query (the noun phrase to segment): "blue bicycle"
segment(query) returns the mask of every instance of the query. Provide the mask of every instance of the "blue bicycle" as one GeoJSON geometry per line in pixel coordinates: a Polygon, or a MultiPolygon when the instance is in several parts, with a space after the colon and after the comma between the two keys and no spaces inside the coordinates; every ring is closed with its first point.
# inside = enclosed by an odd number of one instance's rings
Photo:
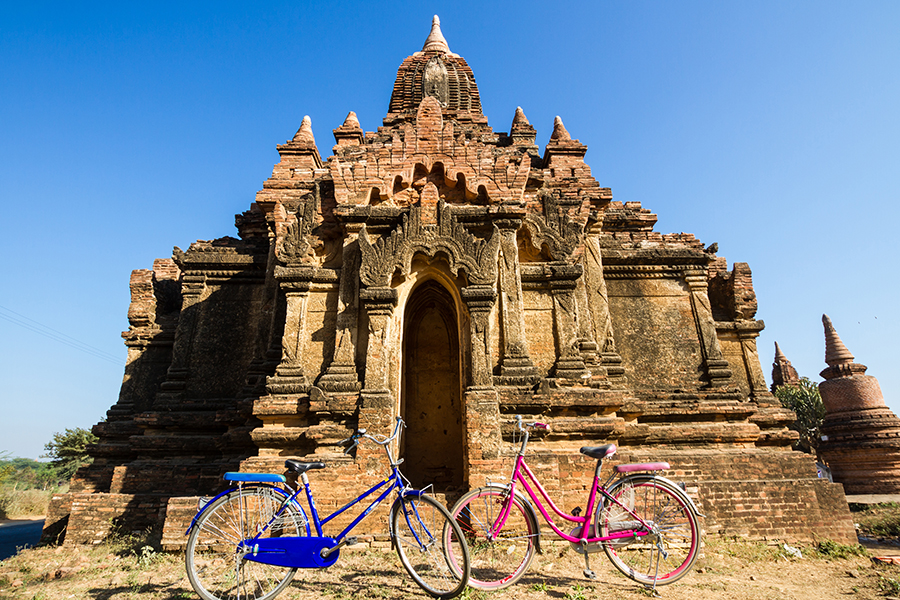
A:
{"type": "Polygon", "coordinates": [[[399,435],[403,421],[399,417],[391,437],[375,437],[362,429],[343,442],[349,452],[364,438],[381,445],[389,458],[391,472],[387,477],[354,500],[324,519],[319,518],[307,475],[307,471],[325,468],[325,463],[288,460],[284,463],[289,472],[298,473],[300,482],[294,490],[281,488],[276,484],[286,484],[286,478],[279,474],[226,473],[224,478],[237,486],[207,501],[203,501],[187,532],[186,570],[194,590],[205,600],[269,600],[289,585],[298,568],[323,568],[335,563],[343,546],[357,543],[357,538],[347,534],[394,491],[395,497],[389,513],[389,530],[392,543],[405,569],[426,592],[435,598],[454,598],[467,586],[469,571],[469,553],[462,531],[444,506],[421,490],[412,489],[398,468],[402,460],[393,457],[389,444],[399,435]],[[349,525],[335,537],[323,536],[322,526],[383,488],[380,495],[349,525]],[[304,488],[311,515],[311,521],[297,499],[304,488]]]}

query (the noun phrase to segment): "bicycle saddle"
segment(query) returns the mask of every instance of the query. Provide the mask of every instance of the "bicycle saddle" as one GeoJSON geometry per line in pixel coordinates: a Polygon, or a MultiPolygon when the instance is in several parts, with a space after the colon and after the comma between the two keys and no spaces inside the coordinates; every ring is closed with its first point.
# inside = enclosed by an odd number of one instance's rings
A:
{"type": "Polygon", "coordinates": [[[581,453],[591,458],[600,459],[606,458],[615,454],[617,449],[615,444],[608,444],[596,447],[582,447],[580,450],[581,453]]]}
{"type": "Polygon", "coordinates": [[[322,469],[326,467],[326,464],[322,462],[316,462],[308,463],[289,459],[285,461],[285,466],[289,471],[301,474],[309,470],[318,469],[322,469]]]}

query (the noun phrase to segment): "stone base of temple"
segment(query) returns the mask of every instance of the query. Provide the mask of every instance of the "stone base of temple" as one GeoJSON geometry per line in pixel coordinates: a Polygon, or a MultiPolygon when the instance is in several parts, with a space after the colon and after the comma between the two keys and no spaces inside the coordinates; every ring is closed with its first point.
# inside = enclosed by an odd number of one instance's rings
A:
{"type": "MultiPolygon", "coordinates": [[[[858,543],[842,486],[818,477],[813,458],[791,451],[760,448],[705,450],[655,447],[624,449],[603,468],[606,477],[614,464],[667,460],[673,468],[660,474],[683,485],[703,515],[702,523],[705,533],[761,539],[780,539],[805,542],[828,539],[847,544],[858,543]]],[[[182,550],[187,539],[184,534],[197,510],[198,496],[167,497],[149,494],[77,493],[54,497],[43,542],[53,543],[52,527],[57,514],[69,513],[65,542],[97,543],[113,532],[149,534],[167,550],[182,550]]],[[[568,511],[585,505],[595,462],[574,450],[566,452],[541,450],[536,443],[527,460],[559,507],[568,511]]],[[[382,479],[357,461],[342,460],[309,475],[320,515],[327,515],[354,499],[358,494],[382,479]]],[[[389,502],[385,502],[354,530],[373,539],[386,533],[389,502]]],[[[486,480],[507,481],[511,455],[491,462],[496,474],[479,467],[479,480],[471,482],[472,488],[485,484],[486,480]]],[[[351,509],[346,515],[328,524],[326,534],[341,531],[357,513],[351,509]]],[[[445,490],[434,495],[449,506],[466,490],[445,490]]],[[[279,472],[278,459],[255,459],[252,466],[279,472]]]]}

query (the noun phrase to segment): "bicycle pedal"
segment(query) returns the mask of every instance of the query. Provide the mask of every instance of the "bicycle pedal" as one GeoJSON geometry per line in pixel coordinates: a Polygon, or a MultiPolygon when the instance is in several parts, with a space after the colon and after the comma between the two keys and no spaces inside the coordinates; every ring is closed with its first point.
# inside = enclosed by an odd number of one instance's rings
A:
{"type": "Polygon", "coordinates": [[[593,580],[598,579],[596,575],[593,571],[589,569],[585,569],[583,572],[584,576],[589,579],[593,580]]]}
{"type": "Polygon", "coordinates": [[[359,540],[357,536],[349,536],[344,539],[345,545],[353,545],[357,544],[359,540]]]}

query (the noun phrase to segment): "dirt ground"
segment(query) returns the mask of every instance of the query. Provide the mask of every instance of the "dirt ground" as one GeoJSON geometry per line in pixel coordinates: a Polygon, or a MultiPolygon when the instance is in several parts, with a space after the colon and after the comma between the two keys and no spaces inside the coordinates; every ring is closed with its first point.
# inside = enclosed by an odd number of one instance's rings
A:
{"type": "MultiPolygon", "coordinates": [[[[900,547],[869,551],[866,555],[837,558],[823,555],[810,548],[800,548],[804,558],[789,557],[779,543],[755,543],[719,538],[707,538],[694,572],[675,584],[658,589],[661,597],[673,600],[769,599],[788,600],[871,599],[900,598],[900,565],[878,563],[873,557],[889,554],[900,556],[900,547]]],[[[94,547],[63,546],[25,550],[0,564],[0,598],[38,600],[70,599],[121,600],[132,598],[167,600],[197,598],[185,576],[182,555],[156,552],[134,540],[122,540],[94,547]]],[[[582,577],[583,558],[565,545],[546,548],[519,583],[503,591],[488,594],[468,588],[461,598],[503,600],[557,599],[570,600],[647,598],[651,592],[618,574],[602,554],[592,555],[592,567],[599,579],[590,581],[582,577]]],[[[299,571],[293,584],[278,597],[282,599],[356,598],[363,597],[381,599],[428,597],[405,573],[395,554],[387,550],[362,548],[343,551],[338,563],[329,569],[299,571]]]]}

